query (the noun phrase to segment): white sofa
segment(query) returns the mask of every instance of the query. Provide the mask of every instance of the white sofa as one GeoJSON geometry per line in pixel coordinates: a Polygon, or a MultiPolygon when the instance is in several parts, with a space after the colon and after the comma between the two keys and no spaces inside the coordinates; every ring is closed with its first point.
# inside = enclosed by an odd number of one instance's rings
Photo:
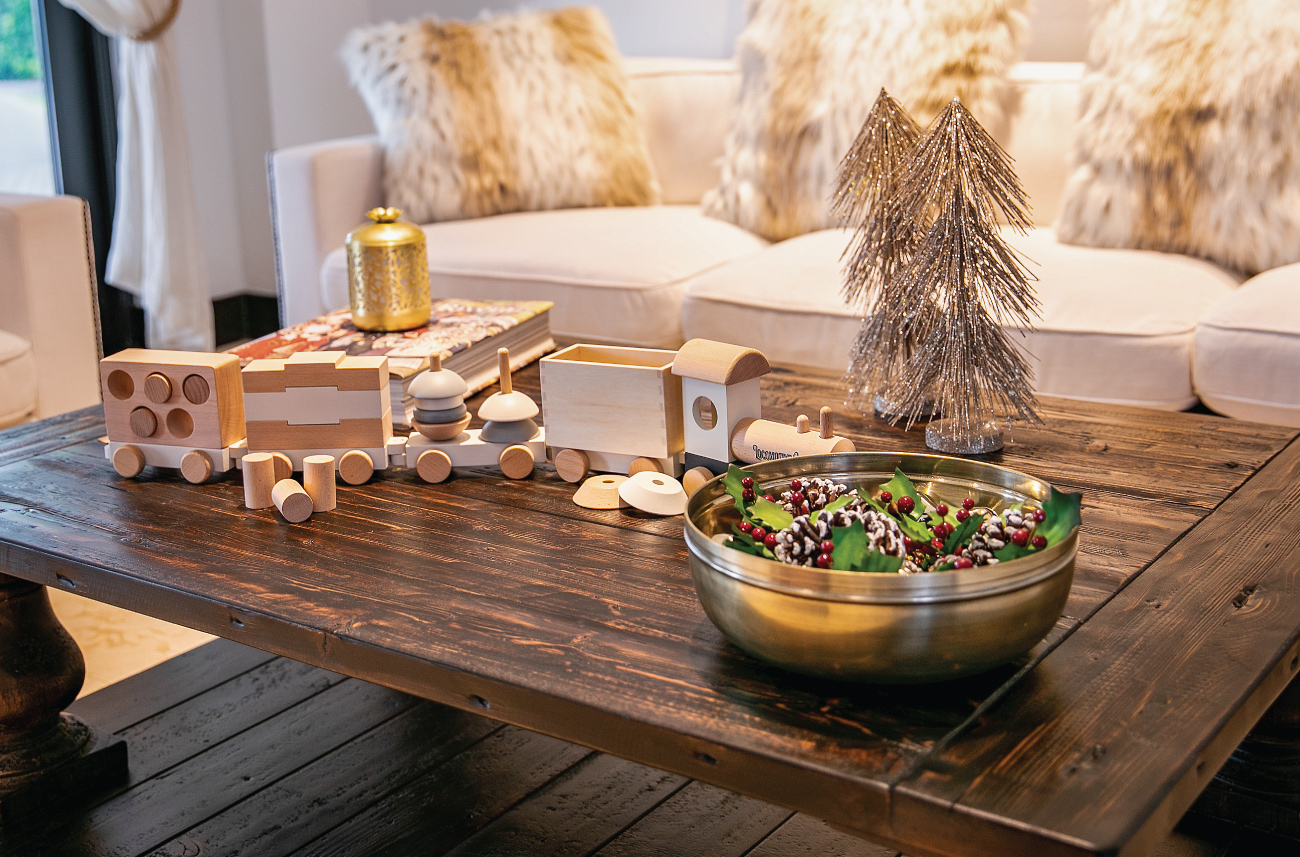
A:
{"type": "Polygon", "coordinates": [[[40,197],[0,194],[0,427],[55,415],[100,402],[98,366],[99,335],[93,252],[90,236],[88,212],[82,199],[69,196],[40,197]]]}
{"type": "MultiPolygon", "coordinates": [[[[626,65],[663,193],[663,206],[521,213],[425,226],[433,294],[471,298],[543,298],[556,301],[552,327],[560,338],[674,347],[686,338],[709,337],[761,348],[775,363],[840,374],[860,319],[840,301],[840,257],[849,237],[844,230],[828,230],[773,244],[730,224],[702,216],[697,203],[716,180],[740,72],[728,60],[627,59],[626,65]]],[[[1022,340],[1035,367],[1036,389],[1043,394],[1175,410],[1192,406],[1199,398],[1226,415],[1300,426],[1300,265],[1267,273],[1240,289],[1242,278],[1201,260],[1160,253],[1058,245],[1050,227],[1059,206],[1084,67],[1074,63],[1022,63],[1013,70],[1015,102],[1003,139],[1032,200],[1037,227],[1024,237],[1007,230],[1008,241],[1035,263],[1043,319],[1022,340]]],[[[272,154],[269,164],[283,323],[295,323],[348,303],[343,236],[381,203],[382,150],[372,136],[284,149],[272,154]]]]}

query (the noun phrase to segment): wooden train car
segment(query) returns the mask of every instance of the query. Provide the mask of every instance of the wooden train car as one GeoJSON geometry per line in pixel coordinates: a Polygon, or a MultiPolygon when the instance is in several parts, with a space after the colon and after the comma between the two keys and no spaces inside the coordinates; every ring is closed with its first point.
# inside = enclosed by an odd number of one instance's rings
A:
{"type": "Polygon", "coordinates": [[[127,478],[139,475],[145,466],[177,468],[189,482],[199,483],[234,466],[245,436],[245,415],[238,358],[230,355],[142,349],[128,349],[101,361],[100,370],[108,443],[104,451],[118,473],[127,478]]]}

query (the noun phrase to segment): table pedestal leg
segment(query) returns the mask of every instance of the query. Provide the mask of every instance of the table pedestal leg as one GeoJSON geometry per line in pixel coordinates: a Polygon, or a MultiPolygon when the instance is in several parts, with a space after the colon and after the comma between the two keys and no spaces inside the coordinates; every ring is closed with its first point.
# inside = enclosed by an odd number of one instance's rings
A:
{"type": "Polygon", "coordinates": [[[85,669],[80,649],[54,615],[44,586],[0,574],[0,821],[11,823],[60,807],[123,781],[127,771],[125,742],[98,731],[62,710],[73,702],[84,681],[85,669]]]}
{"type": "Polygon", "coordinates": [[[1194,806],[1195,811],[1258,829],[1300,839],[1300,679],[1291,683],[1234,752],[1194,806]]]}

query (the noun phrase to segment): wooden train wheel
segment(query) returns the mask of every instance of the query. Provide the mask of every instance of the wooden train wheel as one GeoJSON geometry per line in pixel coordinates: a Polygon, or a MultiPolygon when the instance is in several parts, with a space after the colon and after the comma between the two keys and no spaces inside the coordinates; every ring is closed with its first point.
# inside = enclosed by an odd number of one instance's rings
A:
{"type": "Polygon", "coordinates": [[[114,452],[112,460],[114,468],[118,474],[126,478],[133,478],[141,473],[145,465],[144,453],[137,447],[133,445],[125,445],[120,447],[114,452]]]}
{"type": "Polygon", "coordinates": [[[629,465],[628,475],[632,476],[639,472],[648,471],[650,472],[663,473],[663,468],[656,459],[645,457],[638,457],[629,465]]]}
{"type": "Polygon", "coordinates": [[[351,450],[343,455],[339,461],[338,468],[339,476],[347,483],[351,485],[360,485],[372,478],[375,468],[372,460],[366,452],[359,450],[351,450]]]}
{"type": "Polygon", "coordinates": [[[589,458],[585,452],[575,449],[564,449],[555,454],[554,465],[557,472],[567,483],[580,483],[587,475],[590,468],[589,458]]]}
{"type": "Polygon", "coordinates": [[[500,469],[508,478],[517,480],[526,478],[532,473],[535,465],[535,459],[533,453],[528,447],[521,445],[513,445],[506,448],[500,455],[498,461],[500,469]]]}
{"type": "Polygon", "coordinates": [[[440,483],[449,478],[452,470],[452,464],[448,455],[440,450],[426,450],[419,455],[416,462],[416,470],[419,477],[424,481],[430,483],[440,483]]]}
{"type": "Polygon", "coordinates": [[[200,450],[189,450],[182,459],[180,469],[184,479],[193,484],[199,484],[208,480],[212,475],[214,469],[213,462],[207,454],[200,450]]]}

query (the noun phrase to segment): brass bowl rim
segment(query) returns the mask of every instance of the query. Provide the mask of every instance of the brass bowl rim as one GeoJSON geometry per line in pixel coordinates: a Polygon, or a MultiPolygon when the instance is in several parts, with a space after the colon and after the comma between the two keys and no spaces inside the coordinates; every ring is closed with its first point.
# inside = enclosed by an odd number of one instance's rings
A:
{"type": "MultiPolygon", "coordinates": [[[[1028,557],[976,568],[914,575],[863,572],[795,566],[746,554],[715,542],[696,524],[696,518],[716,505],[733,502],[721,487],[721,477],[715,477],[691,495],[685,515],[684,532],[689,552],[703,565],[740,582],[798,597],[840,602],[887,604],[928,604],[991,597],[1033,585],[1059,572],[1077,552],[1079,530],[1077,526],[1061,542],[1028,557]]],[[[864,451],[783,459],[743,467],[758,483],[801,476],[851,477],[892,473],[894,465],[916,481],[927,481],[928,477],[943,476],[1041,500],[1051,495],[1048,483],[1009,468],[962,458],[915,453],[864,451]]]]}

